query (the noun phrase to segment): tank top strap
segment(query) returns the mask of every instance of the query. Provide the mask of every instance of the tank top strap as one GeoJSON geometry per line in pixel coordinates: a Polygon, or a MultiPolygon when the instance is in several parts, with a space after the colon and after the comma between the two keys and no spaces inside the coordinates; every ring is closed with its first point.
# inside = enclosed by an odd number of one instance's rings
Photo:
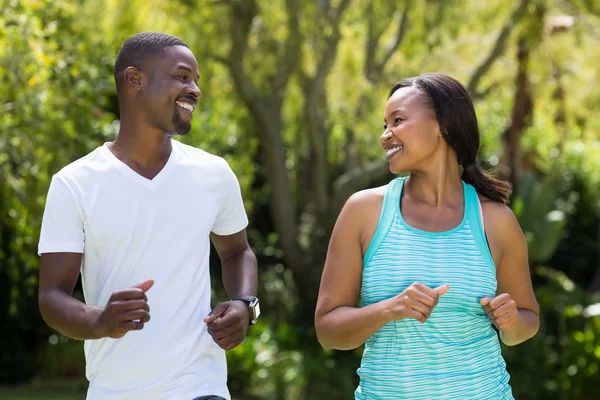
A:
{"type": "Polygon", "coordinates": [[[463,181],[463,185],[465,185],[465,211],[467,214],[467,220],[474,239],[486,264],[495,272],[496,268],[487,241],[484,228],[482,210],[481,204],[476,190],[472,185],[468,184],[463,181]]]}
{"type": "Polygon", "coordinates": [[[389,230],[395,216],[397,209],[397,205],[400,200],[400,197],[406,177],[400,177],[391,181],[388,185],[383,199],[382,208],[378,225],[376,230],[363,259],[363,266],[367,265],[377,250],[379,246],[389,230]]]}

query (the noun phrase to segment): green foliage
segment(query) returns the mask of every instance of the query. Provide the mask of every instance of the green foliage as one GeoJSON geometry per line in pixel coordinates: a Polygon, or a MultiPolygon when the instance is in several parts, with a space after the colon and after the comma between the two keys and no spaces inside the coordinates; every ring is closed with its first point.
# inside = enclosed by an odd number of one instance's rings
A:
{"type": "Polygon", "coordinates": [[[544,284],[535,291],[541,310],[541,325],[538,335],[527,342],[516,347],[504,347],[503,352],[511,378],[514,396],[518,399],[577,400],[594,400],[600,398],[600,381],[598,377],[600,366],[600,296],[587,294],[583,291],[563,273],[544,267],[539,267],[536,272],[544,279],[544,284]]]}
{"type": "MultiPolygon", "coordinates": [[[[535,264],[547,262],[554,253],[562,237],[566,219],[565,211],[557,209],[557,195],[556,190],[551,183],[537,180],[533,174],[529,174],[519,182],[517,193],[513,201],[512,208],[525,235],[528,245],[530,262],[535,264]]],[[[568,205],[563,203],[564,208],[568,205]]]]}
{"type": "Polygon", "coordinates": [[[114,117],[102,113],[103,97],[109,77],[102,44],[87,36],[81,21],[75,22],[76,8],[70,1],[41,1],[6,1],[0,19],[0,107],[3,111],[0,115],[0,175],[0,213],[3,217],[0,229],[0,318],[3,322],[1,330],[3,339],[0,343],[0,382],[14,382],[31,376],[36,368],[33,350],[46,334],[37,309],[37,278],[38,270],[37,243],[45,195],[53,172],[82,155],[104,138],[114,117]]]}

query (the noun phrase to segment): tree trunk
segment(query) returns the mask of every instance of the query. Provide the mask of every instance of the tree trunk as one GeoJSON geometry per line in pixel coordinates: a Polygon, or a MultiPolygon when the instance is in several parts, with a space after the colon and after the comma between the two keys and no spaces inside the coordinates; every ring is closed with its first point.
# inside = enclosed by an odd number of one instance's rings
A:
{"type": "MultiPolygon", "coordinates": [[[[298,231],[298,219],[286,163],[282,135],[281,110],[281,88],[265,94],[260,92],[244,69],[243,63],[248,43],[249,32],[251,24],[258,11],[255,1],[231,3],[231,30],[232,44],[228,58],[225,62],[229,69],[239,94],[254,118],[258,132],[261,150],[263,154],[269,183],[271,187],[271,201],[273,218],[276,232],[278,233],[285,263],[297,277],[301,277],[304,269],[300,248],[297,241],[298,231]]],[[[279,70],[274,78],[279,85],[285,86],[291,72],[288,63],[282,63],[279,70]]],[[[290,0],[289,5],[296,4],[290,0]]],[[[298,40],[294,37],[289,40],[298,40]]]]}
{"type": "Polygon", "coordinates": [[[505,178],[515,185],[519,182],[521,174],[521,154],[520,139],[523,132],[531,123],[533,111],[533,105],[531,89],[528,74],[529,48],[527,45],[527,40],[525,36],[521,36],[518,43],[517,59],[518,61],[518,70],[515,82],[516,89],[511,121],[503,133],[502,138],[504,145],[503,165],[501,171],[505,178]]]}

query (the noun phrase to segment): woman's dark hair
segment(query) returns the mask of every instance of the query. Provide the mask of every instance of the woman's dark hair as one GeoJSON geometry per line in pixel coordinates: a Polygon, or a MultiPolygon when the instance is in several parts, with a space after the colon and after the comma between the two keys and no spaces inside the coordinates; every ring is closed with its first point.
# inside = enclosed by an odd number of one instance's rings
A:
{"type": "Polygon", "coordinates": [[[462,180],[472,185],[481,194],[495,201],[508,204],[512,191],[510,183],[495,178],[477,164],[476,159],[480,144],[480,139],[477,119],[475,111],[470,95],[464,86],[452,77],[438,73],[426,73],[419,76],[402,80],[391,89],[388,98],[392,96],[399,88],[414,87],[423,93],[428,107],[434,112],[444,138],[457,154],[459,164],[463,166],[462,180]]]}

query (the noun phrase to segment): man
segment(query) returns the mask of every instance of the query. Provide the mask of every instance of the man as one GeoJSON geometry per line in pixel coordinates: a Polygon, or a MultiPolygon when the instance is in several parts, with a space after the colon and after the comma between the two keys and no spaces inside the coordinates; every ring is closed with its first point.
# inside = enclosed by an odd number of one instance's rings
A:
{"type": "Polygon", "coordinates": [[[229,399],[225,350],[234,348],[244,340],[248,325],[258,318],[256,258],[248,246],[245,229],[248,221],[244,210],[238,181],[225,160],[171,139],[172,135],[183,135],[189,132],[193,112],[201,95],[197,85],[198,67],[195,57],[184,42],[175,37],[159,33],[140,33],[129,38],[120,49],[115,64],[115,77],[121,113],[121,124],[117,138],[64,168],[53,177],[46,204],[39,246],[41,258],[39,304],[43,318],[51,327],[72,338],[85,340],[86,376],[90,380],[87,400],[229,399]],[[222,263],[224,286],[231,300],[217,305],[211,312],[209,265],[210,241],[214,244],[222,263]],[[71,296],[80,270],[86,304],[71,296]]]}

